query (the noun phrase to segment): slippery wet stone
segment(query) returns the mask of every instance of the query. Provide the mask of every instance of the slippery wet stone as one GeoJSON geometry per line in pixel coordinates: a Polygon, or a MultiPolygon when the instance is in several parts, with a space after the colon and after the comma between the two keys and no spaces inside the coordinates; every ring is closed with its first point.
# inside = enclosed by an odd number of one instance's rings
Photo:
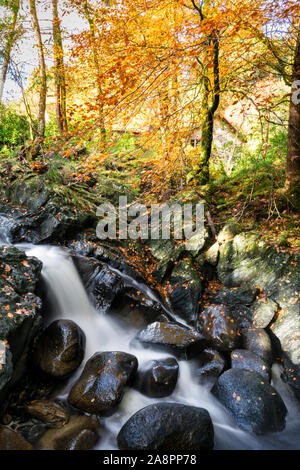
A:
{"type": "Polygon", "coordinates": [[[229,289],[227,288],[223,288],[217,293],[213,299],[214,303],[227,305],[232,307],[239,305],[246,305],[244,306],[250,305],[254,302],[258,293],[258,289],[243,289],[233,288],[229,289]]]}
{"type": "Polygon", "coordinates": [[[219,376],[224,370],[226,366],[226,361],[223,355],[218,351],[211,348],[206,348],[197,358],[197,362],[195,374],[197,378],[201,381],[207,378],[215,378],[219,376]]]}
{"type": "Polygon", "coordinates": [[[179,366],[175,358],[167,358],[165,359],[155,360],[147,362],[138,372],[135,380],[134,385],[140,392],[148,396],[157,398],[171,395],[176,386],[179,370],[179,366]]]}
{"type": "Polygon", "coordinates": [[[244,369],[230,369],[222,374],[218,379],[212,390],[212,392],[228,410],[238,425],[244,430],[258,434],[262,434],[270,432],[278,432],[283,430],[285,426],[285,419],[287,414],[287,410],[283,401],[278,393],[260,374],[244,369]]]}
{"type": "Polygon", "coordinates": [[[138,342],[142,343],[144,347],[149,347],[155,349],[168,351],[181,358],[189,358],[193,357],[202,351],[207,345],[207,341],[202,334],[198,333],[196,330],[185,328],[174,323],[158,322],[154,322],[138,333],[134,342],[138,342]]]}
{"type": "Polygon", "coordinates": [[[264,329],[259,329],[252,328],[250,329],[243,330],[243,347],[254,353],[258,356],[262,358],[267,364],[271,365],[273,361],[272,343],[268,334],[264,329]]]}
{"type": "Polygon", "coordinates": [[[209,450],[213,448],[214,444],[214,434],[213,425],[209,414],[206,409],[174,403],[156,403],[141,409],[130,418],[121,429],[117,437],[119,449],[124,450],[166,450],[170,451],[209,450]]]}
{"type": "Polygon", "coordinates": [[[210,346],[221,351],[230,351],[241,345],[241,334],[239,328],[228,307],[224,305],[211,305],[204,310],[198,317],[198,329],[205,337],[209,342],[210,346]]]}
{"type": "Polygon", "coordinates": [[[76,323],[70,320],[56,320],[47,327],[38,338],[36,342],[33,354],[33,360],[36,366],[40,368],[45,373],[58,378],[63,378],[68,376],[77,369],[83,360],[85,347],[85,336],[83,332],[76,323]]]}
{"type": "Polygon", "coordinates": [[[258,372],[261,376],[270,381],[271,377],[271,370],[268,364],[261,358],[252,352],[244,349],[235,349],[231,354],[231,360],[232,368],[239,369],[246,369],[258,372]]]}
{"type": "Polygon", "coordinates": [[[81,375],[72,388],[69,395],[68,400],[70,404],[80,409],[89,413],[99,414],[103,413],[107,414],[112,413],[123,397],[126,385],[128,385],[136,372],[138,364],[136,357],[130,354],[122,352],[104,352],[94,354],[87,362],[81,375]]]}

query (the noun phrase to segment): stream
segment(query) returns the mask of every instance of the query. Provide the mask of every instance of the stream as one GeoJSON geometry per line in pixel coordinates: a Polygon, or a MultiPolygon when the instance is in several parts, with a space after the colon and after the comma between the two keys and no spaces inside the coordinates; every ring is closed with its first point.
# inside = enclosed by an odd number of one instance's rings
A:
{"type": "MultiPolygon", "coordinates": [[[[215,432],[215,449],[251,449],[255,450],[290,449],[300,449],[300,405],[289,388],[280,378],[280,365],[274,364],[272,370],[272,384],[281,395],[288,409],[286,427],[282,432],[259,436],[245,432],[238,428],[226,410],[210,392],[211,383],[200,385],[196,380],[194,372],[196,365],[194,361],[179,360],[179,375],[177,385],[172,395],[165,398],[155,399],[145,396],[133,388],[127,388],[120,405],[112,416],[101,418],[105,431],[97,447],[98,449],[109,450],[117,449],[116,437],[123,424],[137,411],[148,405],[160,401],[182,403],[207,409],[211,416],[215,432]]],[[[55,315],[46,319],[47,324],[57,319],[69,319],[77,323],[86,334],[86,346],[85,357],[81,366],[69,380],[65,388],[60,390],[58,398],[66,399],[70,389],[82,371],[85,363],[95,352],[112,351],[121,351],[128,352],[136,356],[140,367],[147,361],[171,356],[171,353],[163,353],[130,345],[131,340],[136,334],[136,329],[121,324],[110,315],[99,313],[92,305],[71,258],[66,251],[55,246],[21,244],[17,244],[16,247],[26,252],[27,256],[33,256],[41,260],[43,264],[42,275],[55,315]]],[[[0,219],[0,243],[9,244],[9,226],[0,219]]],[[[130,281],[144,294],[157,300],[154,293],[146,286],[132,279],[130,281]]]]}

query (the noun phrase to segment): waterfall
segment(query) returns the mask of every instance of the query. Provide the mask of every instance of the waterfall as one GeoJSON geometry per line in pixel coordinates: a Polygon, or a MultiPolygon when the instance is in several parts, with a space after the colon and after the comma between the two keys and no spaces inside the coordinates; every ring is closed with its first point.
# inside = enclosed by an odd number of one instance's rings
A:
{"type": "MultiPolygon", "coordinates": [[[[154,399],[143,395],[133,388],[128,388],[117,411],[110,417],[102,418],[106,431],[97,448],[107,450],[116,449],[116,437],[123,424],[138,410],[150,404],[158,401],[175,402],[206,408],[210,414],[215,428],[215,449],[300,449],[300,405],[287,385],[280,380],[280,370],[278,365],[273,365],[273,384],[281,395],[288,409],[287,425],[284,431],[259,437],[241,430],[234,422],[226,410],[210,392],[209,383],[205,386],[198,383],[194,375],[195,362],[180,360],[179,365],[179,376],[177,385],[172,395],[161,399],[154,399]]],[[[67,387],[62,393],[61,398],[66,398],[69,390],[81,371],[86,360],[95,352],[120,350],[134,354],[138,359],[140,367],[148,360],[169,357],[171,353],[164,353],[141,348],[133,347],[130,343],[137,331],[121,324],[110,316],[97,312],[91,304],[74,265],[71,259],[63,249],[51,246],[25,246],[27,255],[39,258],[43,263],[42,275],[52,298],[55,309],[55,315],[57,319],[64,318],[73,320],[80,326],[85,333],[87,342],[86,347],[86,355],[80,370],[71,379],[67,387]]],[[[132,283],[142,291],[147,291],[147,295],[155,295],[148,292],[149,288],[132,280],[132,283]]]]}
{"type": "MultiPolygon", "coordinates": [[[[133,388],[128,388],[117,410],[112,416],[102,418],[105,430],[98,446],[99,449],[112,450],[117,448],[116,437],[123,424],[138,410],[157,401],[176,402],[204,408],[209,411],[214,425],[215,433],[215,449],[251,449],[256,450],[279,449],[285,450],[292,449],[300,449],[300,404],[296,399],[288,385],[283,383],[280,377],[280,366],[276,364],[272,368],[273,375],[272,384],[278,391],[282,397],[288,409],[286,428],[282,432],[261,436],[256,436],[239,429],[226,410],[210,392],[210,387],[209,383],[201,385],[196,381],[195,366],[195,360],[187,361],[179,360],[179,375],[177,385],[172,395],[166,398],[154,399],[143,395],[133,388]]],[[[81,367],[72,377],[64,389],[59,392],[59,398],[66,398],[70,389],[82,370],[87,359],[96,352],[111,351],[124,351],[135,355],[138,359],[140,368],[148,360],[170,357],[170,353],[158,352],[131,345],[131,341],[136,333],[134,329],[119,323],[110,315],[97,312],[92,305],[70,256],[61,248],[53,246],[21,244],[15,245],[29,256],[34,256],[42,261],[43,265],[42,274],[54,311],[54,319],[71,319],[79,325],[86,335],[86,348],[85,357],[81,367]]],[[[10,244],[10,232],[14,222],[5,216],[0,214],[0,244],[10,244]]],[[[154,293],[146,286],[127,276],[125,280],[152,299],[158,300],[154,293]]]]}

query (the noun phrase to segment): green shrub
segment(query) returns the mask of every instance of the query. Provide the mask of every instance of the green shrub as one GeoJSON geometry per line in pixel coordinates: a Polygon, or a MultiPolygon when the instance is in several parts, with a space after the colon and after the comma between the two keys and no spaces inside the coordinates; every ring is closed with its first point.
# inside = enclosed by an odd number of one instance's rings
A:
{"type": "Polygon", "coordinates": [[[16,146],[24,144],[26,140],[30,139],[30,131],[29,124],[25,116],[15,111],[10,107],[6,107],[2,105],[0,108],[0,148],[3,148],[5,146],[9,147],[16,146]]]}

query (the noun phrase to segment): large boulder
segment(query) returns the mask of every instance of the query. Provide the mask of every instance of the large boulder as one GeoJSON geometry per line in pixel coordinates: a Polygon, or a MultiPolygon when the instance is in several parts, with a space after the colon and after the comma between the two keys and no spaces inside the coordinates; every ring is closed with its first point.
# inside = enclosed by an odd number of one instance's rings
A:
{"type": "Polygon", "coordinates": [[[118,437],[118,445],[120,450],[145,450],[192,451],[209,450],[213,448],[214,444],[214,434],[213,425],[209,414],[205,409],[173,403],[156,403],[140,410],[131,417],[120,430],[118,437]]]}
{"type": "Polygon", "coordinates": [[[221,246],[218,267],[219,277],[226,287],[257,288],[264,291],[266,299],[270,299],[277,304],[270,304],[268,309],[263,309],[256,310],[256,317],[258,322],[255,326],[265,326],[267,322],[272,323],[270,327],[281,348],[287,355],[293,364],[300,365],[300,328],[300,304],[299,299],[300,269],[299,254],[290,254],[288,250],[278,250],[262,241],[259,236],[249,233],[243,233],[236,236],[231,240],[221,246]],[[274,312],[277,305],[278,311],[274,312]],[[273,312],[277,315],[272,316],[273,312]]]}
{"type": "Polygon", "coordinates": [[[174,323],[162,322],[154,322],[139,332],[133,342],[140,342],[144,347],[148,347],[172,353],[178,357],[187,359],[195,356],[202,351],[207,345],[207,341],[202,334],[199,333],[195,330],[184,327],[174,323]]]}
{"type": "Polygon", "coordinates": [[[258,434],[262,434],[272,432],[278,432],[283,430],[285,426],[285,419],[287,414],[287,410],[283,401],[278,393],[259,373],[243,369],[230,369],[222,374],[218,379],[212,390],[213,394],[217,397],[230,413],[238,425],[244,430],[258,434]]]}
{"type": "Polygon", "coordinates": [[[113,412],[122,399],[126,386],[131,382],[137,369],[138,363],[136,357],[130,354],[123,352],[105,352],[94,354],[87,362],[81,375],[71,389],[68,399],[69,403],[75,407],[89,413],[100,414],[104,413],[109,414],[113,412]]]}
{"type": "Polygon", "coordinates": [[[230,351],[238,347],[241,343],[241,333],[237,323],[233,317],[229,308],[224,305],[210,305],[198,316],[198,330],[208,341],[212,348],[222,351],[230,351]]]}
{"type": "Polygon", "coordinates": [[[47,327],[38,338],[36,342],[33,354],[33,360],[37,367],[45,373],[57,378],[66,378],[79,367],[84,357],[85,345],[85,335],[78,325],[70,320],[56,320],[47,327]]]}
{"type": "Polygon", "coordinates": [[[175,358],[170,357],[171,358],[150,361],[145,364],[139,369],[135,379],[134,386],[142,393],[148,396],[157,398],[164,397],[171,395],[176,386],[179,370],[179,366],[175,358]]]}
{"type": "Polygon", "coordinates": [[[13,247],[9,246],[0,246],[0,337],[2,354],[5,354],[5,361],[0,371],[0,394],[1,408],[4,406],[6,397],[9,391],[25,373],[27,360],[32,341],[40,329],[42,320],[41,311],[41,299],[35,295],[39,282],[41,273],[42,263],[35,258],[26,256],[24,252],[13,247]]]}

